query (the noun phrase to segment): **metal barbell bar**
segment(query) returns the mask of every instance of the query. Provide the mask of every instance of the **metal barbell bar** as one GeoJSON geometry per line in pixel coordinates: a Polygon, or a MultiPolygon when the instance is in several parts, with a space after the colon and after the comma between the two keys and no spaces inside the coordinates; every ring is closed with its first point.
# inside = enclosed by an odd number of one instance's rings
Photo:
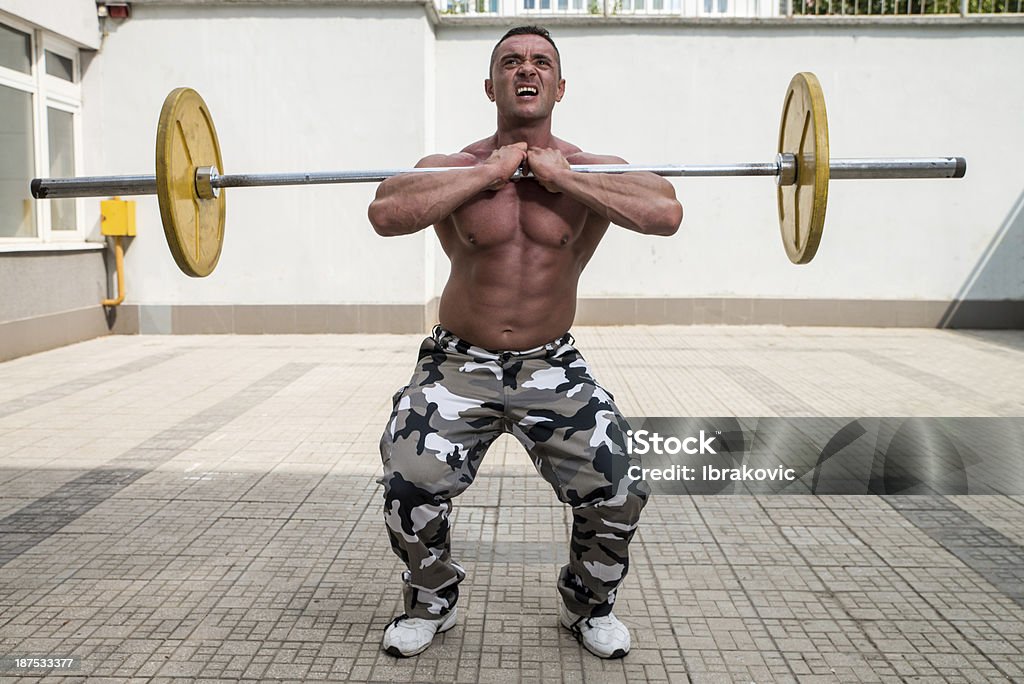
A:
{"type": "MultiPolygon", "coordinates": [[[[204,199],[213,199],[222,188],[260,187],[377,182],[402,174],[459,171],[475,167],[436,167],[253,174],[220,174],[215,167],[197,167],[195,181],[198,195],[204,199]]],[[[776,177],[780,186],[796,183],[796,173],[786,174],[786,169],[795,168],[796,154],[778,154],[775,162],[755,162],[715,165],[677,164],[603,164],[569,165],[573,172],[620,174],[634,172],[647,172],[666,177],[776,177]]],[[[966,160],[961,157],[834,159],[829,161],[830,179],[903,179],[960,178],[966,173],[966,160]]],[[[49,199],[119,195],[157,195],[156,175],[126,175],[34,179],[30,187],[35,199],[49,199]]],[[[519,168],[510,179],[517,180],[533,177],[519,168]]]]}
{"type": "MultiPolygon", "coordinates": [[[[378,182],[399,174],[453,172],[473,167],[422,168],[255,174],[222,174],[223,163],[212,117],[200,95],[188,87],[173,90],[164,102],[157,128],[156,175],[147,175],[33,179],[30,192],[37,200],[112,195],[157,195],[165,234],[172,255],[183,272],[194,277],[209,275],[218,262],[224,239],[225,198],[221,188],[378,182]]],[[[829,179],[962,178],[967,170],[964,157],[830,159],[824,97],[816,77],[807,71],[792,78],[784,102],[775,161],[717,165],[686,165],[595,164],[570,166],[575,173],[622,173],[645,171],[668,177],[711,177],[772,176],[776,178],[779,223],[787,256],[795,263],[807,263],[814,257],[822,235],[829,179]]],[[[529,178],[530,174],[520,167],[510,180],[529,178]]]]}

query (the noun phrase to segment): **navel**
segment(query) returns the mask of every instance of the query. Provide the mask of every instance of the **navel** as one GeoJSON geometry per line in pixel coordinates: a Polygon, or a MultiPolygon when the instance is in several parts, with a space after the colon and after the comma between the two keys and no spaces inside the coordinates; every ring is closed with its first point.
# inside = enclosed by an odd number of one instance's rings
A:
{"type": "Polygon", "coordinates": [[[475,245],[476,243],[476,239],[474,234],[469,234],[467,237],[468,242],[475,245]]]}

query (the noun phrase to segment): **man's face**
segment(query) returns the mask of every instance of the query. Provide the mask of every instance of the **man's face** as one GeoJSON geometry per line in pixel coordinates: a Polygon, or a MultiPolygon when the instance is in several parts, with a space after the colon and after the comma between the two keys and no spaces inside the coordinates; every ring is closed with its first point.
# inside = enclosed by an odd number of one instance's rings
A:
{"type": "Polygon", "coordinates": [[[495,102],[500,113],[513,118],[527,120],[543,119],[549,117],[555,103],[563,98],[565,83],[561,76],[557,53],[552,45],[540,36],[527,34],[513,36],[502,42],[496,49],[491,69],[491,77],[485,81],[485,91],[490,100],[495,102]]]}

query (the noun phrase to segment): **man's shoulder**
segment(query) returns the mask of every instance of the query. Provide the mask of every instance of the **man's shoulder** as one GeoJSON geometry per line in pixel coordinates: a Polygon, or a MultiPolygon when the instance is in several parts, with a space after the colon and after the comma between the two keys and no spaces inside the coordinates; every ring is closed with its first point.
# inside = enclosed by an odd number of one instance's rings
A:
{"type": "Polygon", "coordinates": [[[496,148],[494,136],[489,137],[476,141],[467,145],[455,156],[470,157],[476,160],[485,160],[496,148]]]}
{"type": "Polygon", "coordinates": [[[425,157],[418,162],[416,166],[422,168],[436,168],[466,166],[472,166],[479,162],[478,157],[464,152],[460,152],[455,154],[435,154],[425,157]]]}
{"type": "Polygon", "coordinates": [[[559,138],[554,138],[555,146],[566,158],[570,164],[616,164],[625,163],[625,161],[619,157],[612,155],[603,155],[585,151],[573,144],[559,138]]]}
{"type": "Polygon", "coordinates": [[[429,155],[421,159],[415,166],[422,168],[439,167],[473,166],[486,159],[493,150],[493,138],[488,138],[472,143],[455,154],[446,154],[442,153],[429,155]]]}
{"type": "Polygon", "coordinates": [[[565,155],[567,160],[571,164],[577,164],[581,165],[588,164],[621,164],[626,163],[623,158],[613,155],[607,155],[597,154],[580,150],[576,152],[565,155]]]}

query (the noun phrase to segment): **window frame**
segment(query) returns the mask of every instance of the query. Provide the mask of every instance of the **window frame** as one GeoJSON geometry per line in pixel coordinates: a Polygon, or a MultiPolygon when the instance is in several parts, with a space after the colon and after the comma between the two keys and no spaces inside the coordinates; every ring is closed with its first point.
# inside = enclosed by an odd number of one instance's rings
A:
{"type": "Polygon", "coordinates": [[[10,74],[30,80],[34,80],[35,52],[35,28],[31,25],[17,19],[0,11],[0,22],[17,31],[23,33],[28,34],[30,38],[30,72],[26,74],[15,69],[0,65],[0,75],[5,74],[10,74]]]}
{"type": "MultiPolygon", "coordinates": [[[[81,61],[79,48],[70,42],[4,13],[0,13],[0,22],[17,31],[27,34],[30,40],[31,68],[28,74],[0,65],[0,85],[30,94],[32,103],[33,159],[37,178],[50,176],[49,152],[48,109],[52,108],[72,115],[74,175],[81,175],[82,159],[82,128],[81,61]],[[47,51],[72,60],[74,81],[70,82],[46,73],[45,62],[47,51]]],[[[52,245],[59,247],[68,243],[83,244],[86,240],[85,201],[81,198],[75,198],[75,230],[52,230],[52,213],[48,202],[38,200],[34,206],[35,235],[26,237],[0,237],[0,251],[16,251],[20,248],[37,248],[52,245]]]]}
{"type": "MultiPolygon", "coordinates": [[[[697,16],[706,17],[724,17],[735,16],[736,10],[736,0],[710,0],[711,4],[711,10],[706,9],[708,0],[702,0],[698,5],[699,11],[697,16]],[[724,1],[724,8],[720,8],[724,1]]],[[[753,16],[759,16],[755,13],[753,16]]]]}

